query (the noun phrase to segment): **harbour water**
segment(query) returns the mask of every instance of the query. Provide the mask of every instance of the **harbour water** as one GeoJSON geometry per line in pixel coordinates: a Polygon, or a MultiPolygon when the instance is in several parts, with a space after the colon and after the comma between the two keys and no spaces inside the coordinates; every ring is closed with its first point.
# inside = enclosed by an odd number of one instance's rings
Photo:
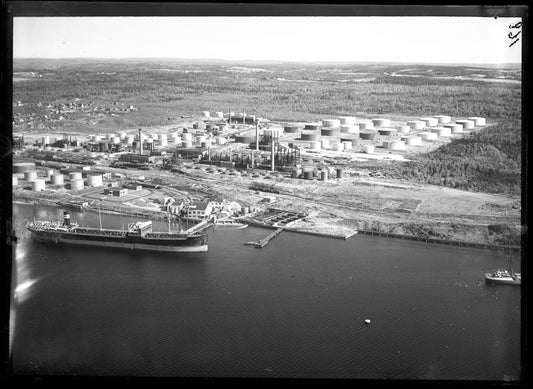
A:
{"type": "MultiPolygon", "coordinates": [[[[484,284],[484,272],[509,265],[506,254],[487,250],[438,245],[360,235],[344,240],[287,232],[282,233],[263,249],[242,245],[248,241],[257,241],[272,231],[253,227],[235,230],[225,228],[209,230],[209,252],[184,254],[143,252],[94,247],[61,246],[34,242],[24,232],[24,219],[61,218],[62,209],[40,206],[14,205],[13,216],[19,242],[16,246],[13,277],[16,293],[11,312],[11,350],[14,373],[26,375],[80,375],[210,377],[278,377],[402,379],[517,380],[520,376],[520,287],[484,284]]],[[[103,227],[118,228],[133,220],[129,218],[101,214],[103,227]]],[[[82,224],[99,226],[99,214],[71,212],[72,218],[82,224]]],[[[168,227],[165,222],[154,222],[154,229],[165,231],[168,227]]],[[[515,271],[520,271],[520,258],[515,254],[513,261],[515,271]]]]}

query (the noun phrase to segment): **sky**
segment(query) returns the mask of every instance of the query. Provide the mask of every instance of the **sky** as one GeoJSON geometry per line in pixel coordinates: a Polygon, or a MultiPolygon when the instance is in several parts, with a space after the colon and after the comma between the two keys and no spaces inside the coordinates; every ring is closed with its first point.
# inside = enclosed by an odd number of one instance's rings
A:
{"type": "Polygon", "coordinates": [[[494,64],[503,63],[521,63],[522,38],[510,48],[512,41],[508,36],[509,32],[517,33],[520,29],[510,29],[510,25],[520,22],[520,18],[439,17],[305,17],[15,17],[13,23],[13,58],[159,58],[298,61],[309,62],[318,61],[448,63],[494,64]]]}

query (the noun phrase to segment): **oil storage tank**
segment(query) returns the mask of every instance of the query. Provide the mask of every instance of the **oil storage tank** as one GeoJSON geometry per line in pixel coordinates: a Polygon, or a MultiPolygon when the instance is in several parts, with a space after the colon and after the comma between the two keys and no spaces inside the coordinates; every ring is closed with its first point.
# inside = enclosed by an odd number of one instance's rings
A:
{"type": "Polygon", "coordinates": [[[70,172],[69,175],[69,180],[83,179],[82,178],[82,173],[80,172],[70,172]]]}
{"type": "Polygon", "coordinates": [[[350,116],[341,116],[338,118],[340,122],[341,127],[343,125],[354,125],[356,122],[356,117],[350,116]]]}
{"type": "Polygon", "coordinates": [[[378,128],[378,132],[380,135],[389,136],[393,136],[395,135],[397,130],[394,128],[388,128],[384,127],[382,128],[378,128]]]}
{"type": "Polygon", "coordinates": [[[72,190],[82,190],[84,187],[84,183],[83,179],[79,178],[75,179],[71,179],[70,182],[70,186],[72,190]]]}
{"type": "Polygon", "coordinates": [[[44,191],[45,189],[45,180],[43,179],[33,179],[35,180],[31,181],[31,185],[32,191],[44,191]]]}
{"type": "Polygon", "coordinates": [[[486,121],[485,118],[481,117],[469,117],[468,120],[474,121],[474,125],[477,126],[484,126],[486,125],[486,121]]]}
{"type": "Polygon", "coordinates": [[[450,129],[452,134],[459,134],[463,133],[463,125],[461,124],[455,123],[452,123],[448,124],[444,124],[444,127],[450,129]]]}
{"type": "Polygon", "coordinates": [[[391,123],[390,119],[382,118],[374,118],[376,119],[372,119],[372,124],[373,122],[374,127],[388,127],[392,124],[391,123]]]}
{"type": "Polygon", "coordinates": [[[433,116],[438,119],[438,123],[441,124],[445,124],[450,122],[451,121],[451,117],[446,115],[435,115],[437,116],[433,116]]]}
{"type": "Polygon", "coordinates": [[[64,178],[63,174],[58,173],[51,176],[51,184],[56,185],[63,185],[64,183],[64,178]]]}
{"type": "Polygon", "coordinates": [[[364,121],[359,123],[358,123],[360,132],[361,131],[364,130],[369,130],[374,128],[374,126],[372,122],[370,121],[364,121]]]}
{"type": "Polygon", "coordinates": [[[473,129],[475,125],[475,122],[472,120],[456,120],[456,123],[461,124],[463,125],[463,129],[466,130],[473,129]]]}
{"type": "Polygon", "coordinates": [[[341,124],[340,127],[340,132],[346,134],[358,134],[359,132],[359,125],[353,124],[341,124]]]}
{"type": "Polygon", "coordinates": [[[420,118],[420,121],[424,122],[426,127],[432,127],[437,126],[439,122],[437,118],[433,117],[422,117],[424,118],[420,118]]]}
{"type": "Polygon", "coordinates": [[[31,181],[37,179],[37,172],[33,170],[29,171],[25,171],[24,174],[24,179],[27,181],[31,181]]]}
{"type": "Polygon", "coordinates": [[[87,185],[91,187],[102,186],[103,186],[103,182],[102,175],[100,174],[92,174],[87,176],[87,185]]]}
{"type": "Polygon", "coordinates": [[[419,130],[424,128],[425,126],[425,122],[418,120],[414,120],[412,121],[408,121],[407,124],[411,129],[415,130],[419,130]]]}
{"type": "Polygon", "coordinates": [[[325,127],[339,127],[340,125],[340,120],[338,119],[323,119],[322,122],[322,126],[325,127]]]}
{"type": "Polygon", "coordinates": [[[435,127],[431,129],[431,132],[436,133],[438,137],[447,137],[451,136],[451,129],[447,127],[435,127]]]}

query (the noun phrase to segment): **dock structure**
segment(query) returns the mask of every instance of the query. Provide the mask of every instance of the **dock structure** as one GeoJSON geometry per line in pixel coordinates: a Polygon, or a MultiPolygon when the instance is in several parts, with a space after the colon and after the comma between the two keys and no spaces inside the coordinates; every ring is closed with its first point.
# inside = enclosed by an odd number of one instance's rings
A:
{"type": "Polygon", "coordinates": [[[211,226],[213,223],[208,220],[204,220],[184,231],[185,233],[190,234],[196,233],[201,231],[211,226]]]}
{"type": "Polygon", "coordinates": [[[269,234],[264,238],[254,243],[254,247],[257,248],[262,248],[266,246],[270,241],[280,233],[283,231],[283,228],[279,228],[269,234]]]}

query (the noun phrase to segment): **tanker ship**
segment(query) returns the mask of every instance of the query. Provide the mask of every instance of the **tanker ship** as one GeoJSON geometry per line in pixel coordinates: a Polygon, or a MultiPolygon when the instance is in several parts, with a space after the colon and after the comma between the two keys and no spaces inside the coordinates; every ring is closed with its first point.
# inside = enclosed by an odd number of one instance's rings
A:
{"type": "Polygon", "coordinates": [[[34,238],[41,241],[78,245],[115,247],[142,250],[174,252],[199,252],[208,250],[206,228],[209,224],[201,223],[184,232],[152,232],[152,221],[129,223],[127,229],[120,230],[84,227],[70,221],[70,212],[64,212],[63,221],[35,221],[26,225],[27,230],[31,232],[34,238]]]}

